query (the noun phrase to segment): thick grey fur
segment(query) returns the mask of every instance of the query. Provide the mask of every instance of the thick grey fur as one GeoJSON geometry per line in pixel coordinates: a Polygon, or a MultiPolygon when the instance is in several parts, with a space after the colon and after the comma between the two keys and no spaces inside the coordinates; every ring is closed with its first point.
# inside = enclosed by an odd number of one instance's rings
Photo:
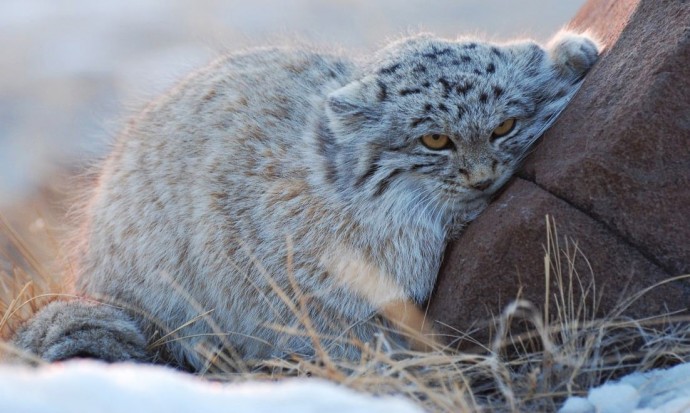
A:
{"type": "Polygon", "coordinates": [[[224,57],[187,78],[169,93],[148,105],[122,132],[102,167],[96,188],[84,209],[83,226],[79,236],[77,294],[126,307],[129,312],[82,300],[51,305],[37,315],[16,338],[17,345],[51,361],[82,355],[109,360],[148,360],[152,352],[160,359],[198,372],[221,350],[241,360],[316,354],[313,339],[284,329],[306,332],[302,322],[307,316],[330,356],[354,359],[360,354],[360,343],[372,341],[385,326],[376,315],[391,302],[423,303],[431,294],[446,243],[484,208],[492,195],[509,179],[532,144],[560,113],[598,57],[598,46],[587,36],[561,31],[545,49],[530,40],[499,45],[471,39],[445,40],[424,34],[394,42],[372,56],[355,61],[342,56],[308,50],[266,48],[224,57]],[[448,134],[454,148],[431,151],[419,141],[424,134],[448,134]],[[491,139],[493,129],[508,118],[517,118],[517,127],[504,138],[491,139]]]}

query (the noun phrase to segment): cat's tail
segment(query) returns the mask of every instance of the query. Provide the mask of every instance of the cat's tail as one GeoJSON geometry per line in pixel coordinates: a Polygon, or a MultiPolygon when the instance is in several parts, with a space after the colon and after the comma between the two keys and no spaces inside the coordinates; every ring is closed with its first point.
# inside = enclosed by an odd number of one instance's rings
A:
{"type": "Polygon", "coordinates": [[[147,349],[147,340],[134,319],[121,309],[112,306],[83,299],[67,301],[59,301],[51,303],[42,309],[20,329],[13,340],[13,344],[20,350],[34,355],[46,361],[58,361],[74,358],[94,358],[109,362],[130,361],[145,362],[151,359],[147,349]]]}

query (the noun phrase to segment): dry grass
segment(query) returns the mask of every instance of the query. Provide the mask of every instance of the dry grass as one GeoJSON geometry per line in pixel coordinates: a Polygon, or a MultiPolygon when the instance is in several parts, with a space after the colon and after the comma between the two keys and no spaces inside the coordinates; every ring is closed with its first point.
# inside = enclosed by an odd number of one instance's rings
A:
{"type": "MultiPolygon", "coordinates": [[[[416,336],[414,340],[425,341],[431,349],[424,352],[401,352],[393,350],[383,335],[374,343],[361,344],[363,357],[357,362],[346,362],[329,358],[305,313],[306,300],[283,297],[302,321],[302,329],[288,331],[310,337],[318,355],[316,360],[302,359],[274,360],[239,364],[233,355],[197,349],[209,360],[203,376],[222,381],[273,380],[288,377],[320,377],[366,393],[403,395],[432,412],[506,411],[555,411],[566,396],[585,393],[588,389],[610,379],[635,371],[642,371],[690,360],[690,324],[685,316],[666,314],[642,320],[629,319],[621,315],[644,291],[631,297],[607,317],[597,318],[597,292],[594,284],[582,281],[592,278],[587,274],[578,274],[576,263],[586,262],[575,242],[559,235],[552,220],[548,218],[544,258],[546,294],[543,312],[531,303],[518,299],[493,321],[495,332],[493,341],[475,353],[464,353],[443,347],[425,337],[416,336]]],[[[9,337],[19,323],[30,316],[47,301],[63,294],[63,286],[32,252],[32,248],[4,217],[0,216],[0,235],[9,241],[9,247],[0,252],[0,259],[9,263],[9,271],[0,266],[0,329],[3,338],[9,337]]],[[[160,345],[167,340],[176,339],[174,331],[153,344],[160,345]]],[[[53,239],[47,233],[38,236],[53,239]]],[[[5,343],[0,350],[10,350],[5,343]]]]}
{"type": "Polygon", "coordinates": [[[32,226],[38,226],[41,233],[38,237],[43,241],[41,245],[26,241],[28,233],[37,231],[28,231],[23,234],[19,233],[4,215],[0,214],[0,338],[6,338],[12,335],[18,325],[29,318],[47,303],[65,294],[66,288],[61,277],[55,277],[53,262],[47,263],[45,250],[49,248],[53,256],[57,256],[59,248],[51,232],[46,230],[45,219],[41,216],[35,217],[32,226]]]}

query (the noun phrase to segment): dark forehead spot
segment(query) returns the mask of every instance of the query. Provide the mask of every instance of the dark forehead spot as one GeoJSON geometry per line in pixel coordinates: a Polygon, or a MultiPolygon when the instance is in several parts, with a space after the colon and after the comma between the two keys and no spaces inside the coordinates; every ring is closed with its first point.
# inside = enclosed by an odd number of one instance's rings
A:
{"type": "Polygon", "coordinates": [[[445,104],[441,103],[438,105],[438,109],[444,111],[444,112],[448,112],[449,111],[447,107],[446,108],[445,104]]]}
{"type": "Polygon", "coordinates": [[[474,69],[473,72],[478,75],[482,75],[482,72],[478,69],[474,69]]]}
{"type": "Polygon", "coordinates": [[[424,110],[426,111],[430,111],[432,109],[432,105],[428,103],[424,106],[424,110]]]}
{"type": "Polygon", "coordinates": [[[448,97],[449,92],[451,91],[452,87],[451,83],[446,79],[443,77],[442,77],[438,79],[438,82],[442,85],[444,89],[444,93],[443,95],[444,97],[448,97]]]}
{"type": "Polygon", "coordinates": [[[492,54],[496,55],[498,57],[503,57],[503,53],[496,47],[495,46],[491,48],[491,50],[492,54]]]}
{"type": "Polygon", "coordinates": [[[439,50],[434,46],[431,52],[423,53],[422,56],[426,58],[436,59],[438,56],[447,55],[451,53],[451,49],[450,48],[446,48],[439,50]]]}
{"type": "Polygon", "coordinates": [[[470,43],[463,46],[463,47],[467,49],[474,49],[478,46],[477,45],[476,43],[470,43]]]}
{"type": "Polygon", "coordinates": [[[395,71],[399,69],[401,65],[400,63],[397,63],[382,69],[379,72],[379,74],[391,74],[395,73],[395,71]]]}
{"type": "Polygon", "coordinates": [[[494,97],[497,98],[504,94],[504,89],[499,86],[495,86],[493,87],[494,97]]]}
{"type": "Polygon", "coordinates": [[[421,64],[417,64],[413,69],[413,72],[419,72],[424,73],[427,71],[427,67],[425,65],[421,64]]]}
{"type": "Polygon", "coordinates": [[[467,82],[459,83],[456,87],[456,91],[460,94],[465,95],[473,88],[472,84],[466,81],[467,82]]]}
{"type": "Polygon", "coordinates": [[[496,68],[494,64],[495,63],[489,63],[486,69],[486,71],[488,74],[493,73],[495,72],[496,68]]]}
{"type": "Polygon", "coordinates": [[[512,99],[507,102],[507,105],[514,106],[520,106],[521,104],[520,100],[512,99]]]}
{"type": "Polygon", "coordinates": [[[462,119],[466,112],[465,108],[459,105],[457,105],[458,113],[457,117],[459,118],[457,119],[462,119]]]}
{"type": "Polygon", "coordinates": [[[485,93],[481,93],[479,97],[480,102],[483,103],[487,103],[488,99],[488,95],[485,93]]]}
{"type": "Polygon", "coordinates": [[[425,80],[422,84],[422,86],[426,88],[430,87],[430,82],[426,81],[425,80]]]}
{"type": "Polygon", "coordinates": [[[401,96],[405,96],[411,94],[418,94],[422,92],[420,89],[416,88],[407,88],[399,91],[399,93],[401,96]]]}
{"type": "Polygon", "coordinates": [[[377,80],[377,84],[379,88],[379,90],[377,96],[379,100],[379,101],[383,101],[387,99],[388,93],[387,88],[385,84],[379,80],[377,80]]]}
{"type": "Polygon", "coordinates": [[[458,66],[464,63],[468,63],[472,61],[472,58],[468,56],[465,54],[456,59],[454,59],[450,62],[456,66],[458,66]]]}

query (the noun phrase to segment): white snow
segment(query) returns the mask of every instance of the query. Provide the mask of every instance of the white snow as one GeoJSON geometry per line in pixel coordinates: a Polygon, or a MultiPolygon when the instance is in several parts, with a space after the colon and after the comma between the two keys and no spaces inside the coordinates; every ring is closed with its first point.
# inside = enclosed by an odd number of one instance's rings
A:
{"type": "Polygon", "coordinates": [[[562,407],[559,411],[559,413],[594,413],[595,411],[594,406],[585,398],[573,396],[573,397],[568,398],[562,407]]]}
{"type": "Polygon", "coordinates": [[[641,396],[636,388],[628,384],[617,383],[607,384],[589,391],[588,401],[600,411],[610,413],[627,413],[635,410],[639,404],[641,396]]]}
{"type": "Polygon", "coordinates": [[[614,383],[607,383],[599,387],[590,390],[587,397],[570,397],[559,411],[561,413],[658,413],[690,413],[690,363],[686,363],[664,370],[655,370],[644,373],[637,373],[629,375],[614,383]]]}
{"type": "Polygon", "coordinates": [[[180,413],[185,412],[222,412],[245,413],[275,412],[288,413],[314,413],[318,412],[339,413],[421,413],[422,409],[399,397],[375,397],[359,393],[332,383],[316,379],[293,379],[277,382],[251,382],[239,384],[227,384],[212,382],[167,368],[159,366],[128,364],[106,364],[94,361],[78,360],[35,368],[12,366],[0,366],[0,412],[25,413],[67,413],[90,412],[117,413],[152,412],[180,413]]]}

